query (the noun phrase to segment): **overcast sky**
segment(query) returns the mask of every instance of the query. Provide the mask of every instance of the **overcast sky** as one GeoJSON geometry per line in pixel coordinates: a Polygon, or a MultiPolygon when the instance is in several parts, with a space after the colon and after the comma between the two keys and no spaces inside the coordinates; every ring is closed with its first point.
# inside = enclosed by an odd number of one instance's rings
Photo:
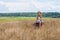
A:
{"type": "Polygon", "coordinates": [[[45,12],[60,12],[60,0],[0,0],[0,12],[34,12],[38,11],[45,12]]]}

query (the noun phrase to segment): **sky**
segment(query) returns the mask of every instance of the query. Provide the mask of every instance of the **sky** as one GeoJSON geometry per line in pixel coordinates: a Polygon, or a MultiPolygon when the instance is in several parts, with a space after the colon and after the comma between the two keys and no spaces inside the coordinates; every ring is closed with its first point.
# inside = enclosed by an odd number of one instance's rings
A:
{"type": "Polygon", "coordinates": [[[4,12],[2,13],[9,12],[35,12],[39,11],[44,12],[60,12],[60,0],[0,0],[0,12],[4,12]]]}

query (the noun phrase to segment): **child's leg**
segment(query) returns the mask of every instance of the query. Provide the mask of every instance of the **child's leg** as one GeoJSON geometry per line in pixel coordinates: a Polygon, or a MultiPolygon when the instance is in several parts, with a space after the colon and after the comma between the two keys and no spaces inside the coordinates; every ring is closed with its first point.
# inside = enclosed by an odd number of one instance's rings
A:
{"type": "Polygon", "coordinates": [[[43,19],[41,22],[41,26],[44,24],[43,19]]]}
{"type": "Polygon", "coordinates": [[[42,23],[41,21],[41,25],[42,27],[42,23]]]}

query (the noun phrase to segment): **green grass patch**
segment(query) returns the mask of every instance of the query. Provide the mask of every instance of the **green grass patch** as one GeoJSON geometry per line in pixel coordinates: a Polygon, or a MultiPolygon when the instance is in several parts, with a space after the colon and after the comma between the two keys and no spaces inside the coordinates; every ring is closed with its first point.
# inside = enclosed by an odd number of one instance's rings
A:
{"type": "Polygon", "coordinates": [[[29,20],[35,20],[35,17],[0,17],[0,22],[5,22],[14,21],[18,21],[29,20]]]}
{"type": "MultiPolygon", "coordinates": [[[[25,21],[23,20],[27,21],[28,19],[28,21],[32,20],[36,20],[36,17],[0,17],[0,22],[5,22],[16,21],[25,21]]],[[[59,19],[57,18],[42,18],[43,20],[47,19],[45,20],[55,19],[59,19]]]]}

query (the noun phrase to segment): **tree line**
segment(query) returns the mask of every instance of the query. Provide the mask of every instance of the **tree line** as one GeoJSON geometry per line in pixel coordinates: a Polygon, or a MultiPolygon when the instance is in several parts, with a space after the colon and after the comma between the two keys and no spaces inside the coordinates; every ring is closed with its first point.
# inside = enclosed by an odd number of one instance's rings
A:
{"type": "MultiPolygon", "coordinates": [[[[0,17],[36,17],[36,12],[17,12],[15,13],[0,13],[0,17]]],[[[49,17],[56,18],[60,18],[60,13],[58,12],[42,12],[42,16],[45,17],[49,17]]]]}

